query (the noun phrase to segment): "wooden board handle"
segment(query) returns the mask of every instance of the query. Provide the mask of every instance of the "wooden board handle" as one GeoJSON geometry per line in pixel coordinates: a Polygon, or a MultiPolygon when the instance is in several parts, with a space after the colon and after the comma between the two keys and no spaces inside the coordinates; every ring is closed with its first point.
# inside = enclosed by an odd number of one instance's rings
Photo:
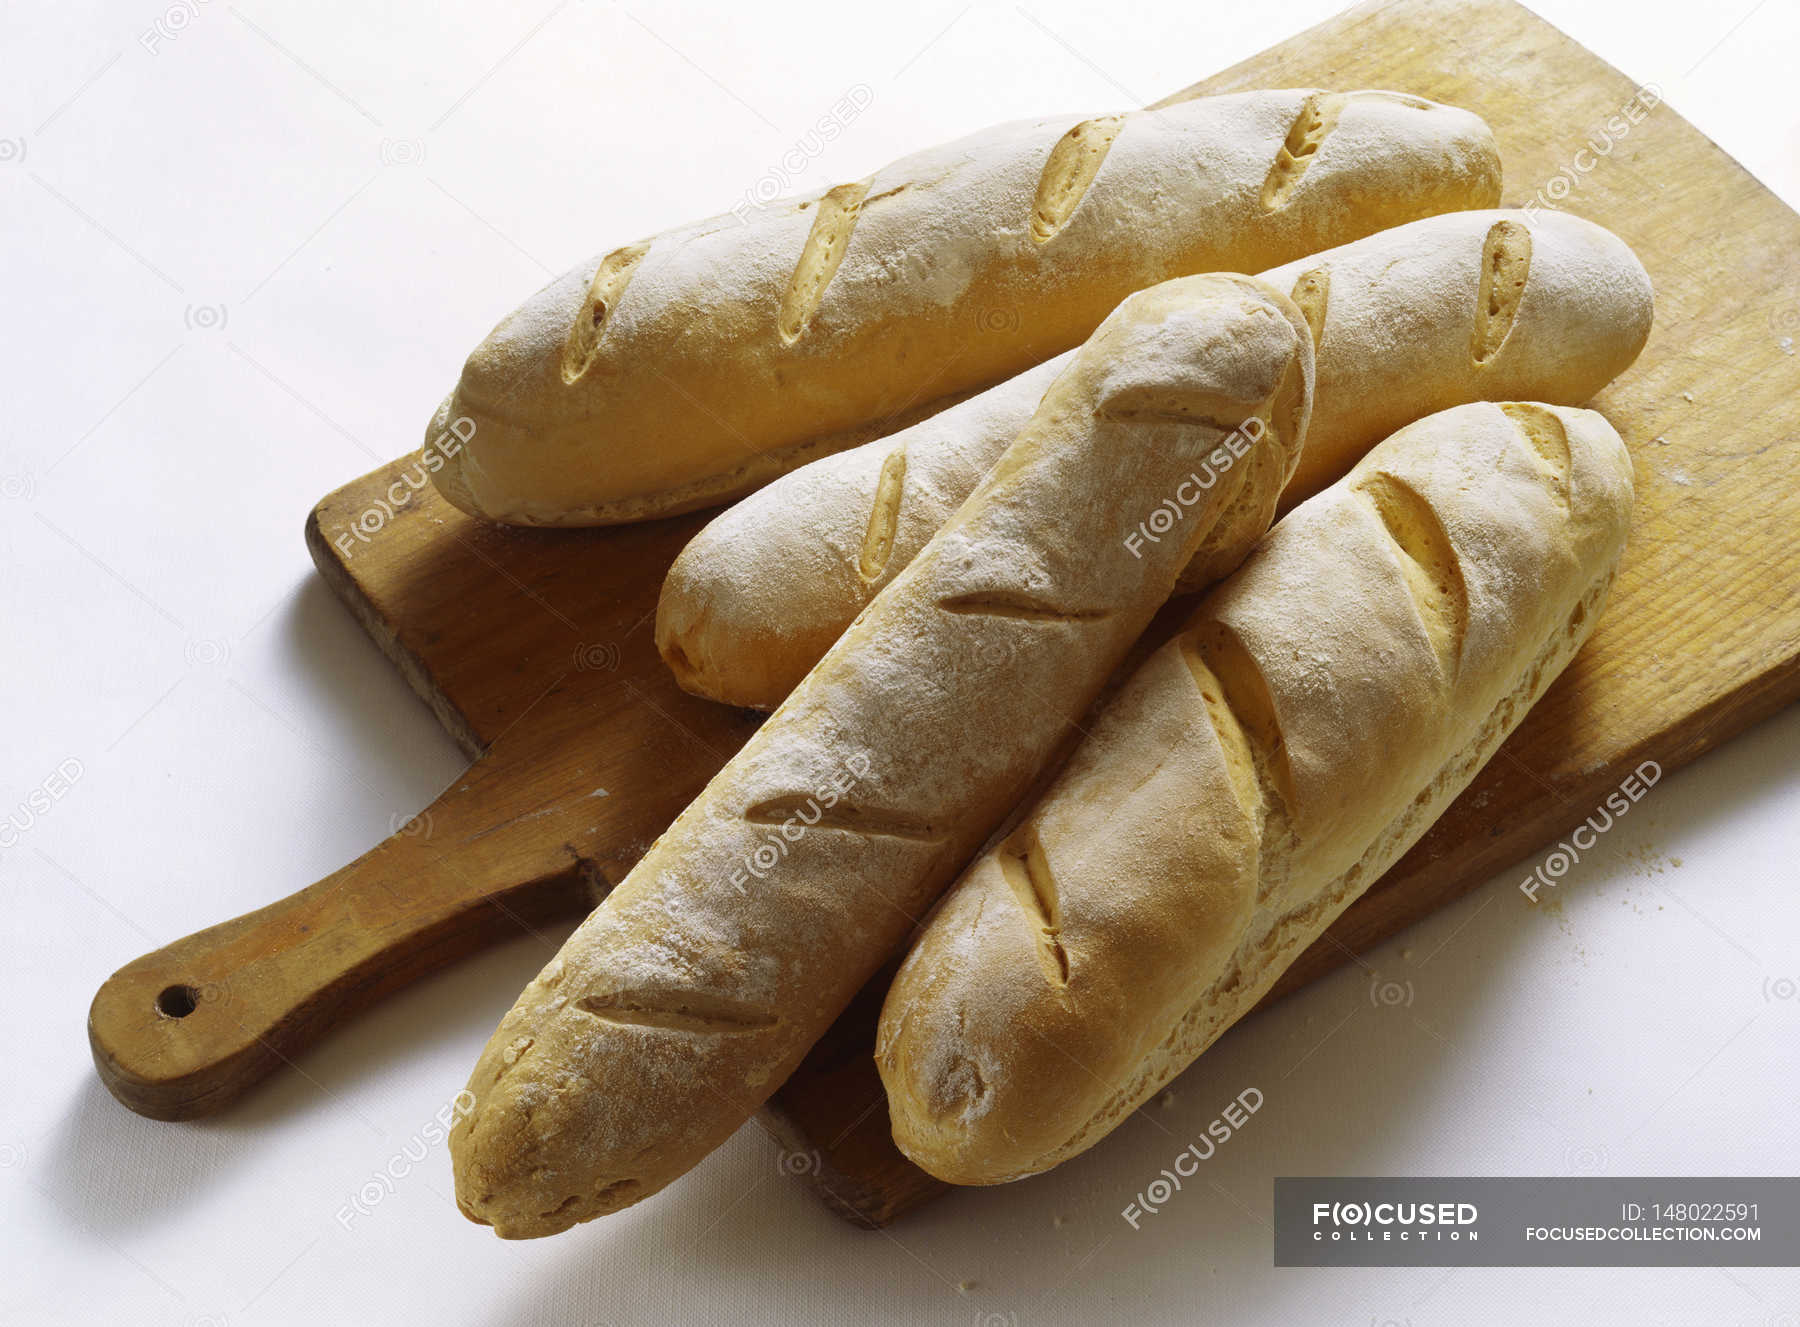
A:
{"type": "Polygon", "coordinates": [[[137,1113],[167,1121],[204,1115],[225,1106],[345,1018],[425,974],[519,930],[588,911],[606,882],[545,820],[583,815],[575,803],[542,807],[498,804],[508,786],[525,788],[507,799],[529,801],[536,787],[489,756],[407,827],[340,871],[274,904],[185,938],[122,967],[99,989],[89,1013],[89,1038],[98,1073],[115,1097],[137,1113]]]}

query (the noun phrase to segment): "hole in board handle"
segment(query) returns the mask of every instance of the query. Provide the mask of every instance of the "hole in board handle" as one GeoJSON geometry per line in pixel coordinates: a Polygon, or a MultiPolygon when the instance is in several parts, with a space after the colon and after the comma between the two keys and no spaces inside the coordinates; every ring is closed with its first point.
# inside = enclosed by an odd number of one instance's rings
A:
{"type": "Polygon", "coordinates": [[[175,984],[164,989],[157,996],[155,1001],[158,1012],[165,1017],[177,1019],[185,1018],[196,1010],[200,992],[194,987],[183,984],[175,984]]]}

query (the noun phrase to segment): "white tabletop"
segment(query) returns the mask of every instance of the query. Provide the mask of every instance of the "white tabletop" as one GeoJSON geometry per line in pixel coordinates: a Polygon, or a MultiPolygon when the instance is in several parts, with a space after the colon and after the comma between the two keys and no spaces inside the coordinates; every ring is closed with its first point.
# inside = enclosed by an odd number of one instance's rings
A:
{"type": "MultiPolygon", "coordinates": [[[[0,456],[6,722],[5,981],[0,1142],[0,1321],[39,1323],[531,1322],[1170,1321],[1793,1323],[1800,1320],[1800,1271],[1278,1271],[1270,1265],[1271,1178],[1279,1174],[1770,1174],[1800,1170],[1792,1110],[1800,1068],[1800,892],[1793,888],[1800,824],[1800,713],[1789,712],[1659,785],[1567,879],[1553,908],[1529,906],[1511,873],[1228,1036],[1145,1117],[1047,1178],[941,1201],[880,1235],[848,1229],[782,1171],[778,1149],[753,1126],[662,1196],[554,1240],[508,1245],[459,1217],[431,1123],[545,948],[524,938],[418,985],[345,1029],[221,1117],[173,1126],[130,1115],[95,1080],[83,1027],[93,989],[136,955],[299,888],[368,849],[463,768],[454,746],[311,571],[300,525],[317,496],[411,447],[471,344],[524,294],[597,248],[725,208],[773,172],[795,190],[855,177],[902,152],[1012,117],[1152,100],[1329,15],[1335,0],[1278,6],[1033,0],[1028,6],[759,4],[607,6],[586,0],[508,6],[114,2],[7,7],[0,98],[0,286],[7,294],[0,456]],[[1191,1187],[1133,1230],[1120,1211],[1234,1095],[1253,1085],[1267,1103],[1191,1187]],[[845,96],[867,104],[796,173],[774,164],[845,96]],[[48,782],[62,792],[35,818],[28,799],[48,782]]],[[[1800,115],[1792,94],[1800,15],[1790,3],[1545,3],[1546,15],[1666,99],[1791,202],[1800,202],[1800,115]]]]}

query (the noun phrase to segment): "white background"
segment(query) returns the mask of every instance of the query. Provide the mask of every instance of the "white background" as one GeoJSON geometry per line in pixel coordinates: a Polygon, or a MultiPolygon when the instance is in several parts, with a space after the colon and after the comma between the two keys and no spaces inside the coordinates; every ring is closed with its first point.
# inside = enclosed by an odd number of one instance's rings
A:
{"type": "MultiPolygon", "coordinates": [[[[1335,4],[1156,4],[608,6],[589,0],[497,6],[210,1],[184,12],[151,3],[9,4],[0,23],[0,281],[7,317],[0,363],[5,736],[0,807],[11,808],[71,756],[83,777],[1,857],[5,1015],[0,1047],[0,1321],[145,1323],[929,1321],[1008,1324],[1091,1321],[1797,1323],[1800,1271],[1274,1271],[1267,1228],[1274,1174],[1795,1173],[1800,960],[1798,712],[1786,714],[1658,787],[1568,880],[1555,907],[1532,909],[1507,876],[1229,1036],[1156,1107],[1048,1178],[944,1200],[881,1235],[849,1230],[780,1170],[778,1150],[752,1126],[682,1183],[627,1213],[549,1241],[506,1245],[456,1214],[442,1148],[348,1226],[338,1213],[460,1086],[487,1033],[546,952],[525,938],[418,986],[341,1032],[221,1118],[173,1126],[129,1115],[95,1081],[83,1029],[92,990],[131,957],[297,889],[363,852],[462,768],[453,745],[313,575],[299,536],[306,511],[326,491],[411,448],[468,349],[513,303],[589,253],[731,205],[851,86],[866,85],[874,101],[793,188],[853,179],[902,152],[1012,117],[1150,101],[1329,15],[1335,4]],[[1119,1211],[1245,1086],[1268,1104],[1192,1186],[1134,1232],[1119,1211]]],[[[1789,2],[1546,4],[1545,15],[1666,99],[1788,199],[1800,203],[1800,125],[1791,91],[1800,20],[1789,2]]]]}

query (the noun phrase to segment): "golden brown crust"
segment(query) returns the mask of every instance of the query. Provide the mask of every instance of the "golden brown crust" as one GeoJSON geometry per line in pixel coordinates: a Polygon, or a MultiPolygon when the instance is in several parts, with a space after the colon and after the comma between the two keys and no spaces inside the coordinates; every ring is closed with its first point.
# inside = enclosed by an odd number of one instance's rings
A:
{"type": "Polygon", "coordinates": [[[460,1206],[507,1237],[546,1235],[627,1205],[661,1188],[724,1140],[775,1088],[1017,801],[1175,584],[1176,575],[1211,527],[1241,508],[1266,512],[1294,464],[1311,380],[1311,343],[1303,318],[1285,295],[1248,277],[1204,276],[1166,284],[1128,299],[1088,342],[978,490],[639,862],[504,1018],[469,1080],[476,1105],[450,1134],[460,1206]],[[1234,481],[1205,490],[1163,542],[1134,552],[1122,535],[1290,386],[1298,365],[1300,405],[1290,422],[1264,428],[1230,469],[1234,481]]]}
{"type": "Polygon", "coordinates": [[[1257,192],[1314,95],[1301,89],[1237,94],[1078,123],[1072,115],[1006,125],[914,155],[823,195],[702,221],[611,252],[563,275],[502,322],[471,354],[445,410],[475,423],[474,435],[434,476],[447,499],[474,514],[527,525],[589,525],[644,519],[738,496],[807,461],[890,431],[1077,344],[1130,292],[1188,272],[1256,270],[1414,218],[1498,201],[1499,161],[1488,127],[1466,111],[1372,91],[1330,95],[1337,117],[1282,196],[1266,205],[1257,192]]]}
{"type": "Polygon", "coordinates": [[[1531,400],[1566,406],[1584,404],[1635,360],[1651,332],[1654,296],[1648,275],[1627,244],[1602,227],[1570,214],[1497,210],[1429,219],[1266,272],[1264,279],[1319,304],[1318,422],[1280,506],[1284,512],[1343,476],[1372,444],[1425,414],[1474,401],[1531,400]]]}
{"type": "Polygon", "coordinates": [[[883,1010],[877,1052],[898,1144],[918,1165],[953,1183],[992,1184],[1040,1171],[1090,1146],[1202,1052],[1359,893],[1416,840],[1494,751],[1591,630],[1624,544],[1631,504],[1630,462],[1618,435],[1594,412],[1545,406],[1472,404],[1422,419],[1379,445],[1345,479],[1290,514],[1236,573],[1213,590],[1181,633],[1152,655],[1089,725],[1090,734],[1011,840],[1030,841],[1039,879],[1053,881],[1062,979],[1047,982],[1038,956],[1041,910],[1022,909],[1008,881],[1007,845],[983,855],[949,891],[897,974],[883,1010]]]}
{"type": "MultiPolygon", "coordinates": [[[[1315,333],[1317,374],[1312,421],[1298,471],[1281,500],[1284,509],[1342,475],[1375,442],[1415,418],[1468,401],[1522,399],[1572,405],[1584,402],[1633,361],[1649,333],[1653,302],[1648,277],[1628,246],[1604,229],[1576,217],[1546,212],[1528,225],[1522,212],[1461,212],[1418,221],[1273,270],[1264,277],[1292,294],[1315,333]],[[1525,283],[1494,303],[1490,274],[1497,254],[1525,283]]],[[[924,544],[1028,416],[1061,363],[1055,360],[888,438],[808,464],[739,503],[700,532],[673,565],[663,588],[656,626],[658,644],[685,689],[729,703],[767,709],[778,703],[863,606],[924,544]],[[869,578],[856,575],[855,557],[887,456],[905,454],[907,469],[892,497],[892,533],[882,574],[869,578]]],[[[1218,563],[1201,558],[1184,574],[1183,589],[1203,588],[1219,575],[1218,563]]]]}

